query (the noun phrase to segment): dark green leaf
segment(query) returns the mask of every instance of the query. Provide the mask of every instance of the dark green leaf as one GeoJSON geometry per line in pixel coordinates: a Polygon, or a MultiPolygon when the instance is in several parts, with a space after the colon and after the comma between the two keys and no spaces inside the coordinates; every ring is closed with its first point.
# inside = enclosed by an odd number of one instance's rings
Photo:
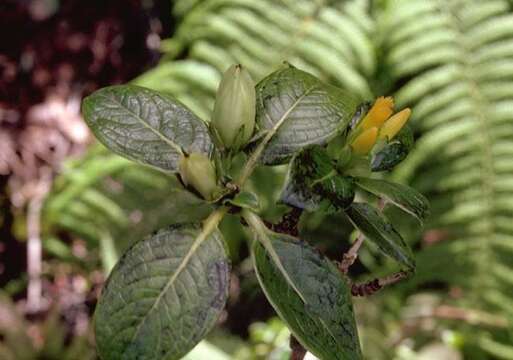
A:
{"type": "Polygon", "coordinates": [[[335,213],[348,207],[353,201],[355,196],[354,183],[354,178],[347,176],[336,175],[319,181],[314,187],[314,189],[323,199],[321,208],[327,213],[335,213]]]}
{"type": "Polygon", "coordinates": [[[98,351],[103,360],[165,359],[172,360],[179,359],[194,347],[215,324],[218,317],[224,306],[228,291],[229,264],[221,233],[217,230],[211,231],[203,230],[197,225],[188,225],[161,230],[154,235],[134,244],[122,257],[111,273],[103,291],[95,312],[95,326],[98,351]]]}
{"type": "Polygon", "coordinates": [[[295,152],[310,144],[322,144],[326,142],[336,134],[345,130],[357,109],[359,101],[351,94],[332,86],[323,83],[313,76],[289,65],[271,74],[262,80],[257,86],[257,102],[256,121],[260,131],[271,132],[272,136],[262,155],[261,161],[266,164],[274,164],[286,162],[295,152]]]}
{"type": "Polygon", "coordinates": [[[368,178],[356,178],[356,184],[363,189],[395,205],[414,216],[421,222],[425,220],[429,214],[429,202],[424,196],[412,188],[407,186],[384,180],[380,180],[368,178]]]}
{"type": "Polygon", "coordinates": [[[295,155],[290,165],[285,187],[282,192],[281,197],[281,201],[286,204],[310,211],[322,210],[328,213],[332,213],[337,212],[347,207],[353,200],[355,195],[354,191],[353,178],[339,175],[335,169],[331,159],[324,148],[318,145],[312,145],[304,149],[295,155]]]}
{"type": "Polygon", "coordinates": [[[414,141],[412,131],[408,126],[404,126],[398,134],[388,143],[372,154],[371,161],[371,169],[373,172],[377,172],[390,170],[405,159],[412,148],[414,141]]]}
{"type": "Polygon", "coordinates": [[[373,207],[365,203],[354,203],[345,211],[350,220],[357,229],[361,231],[366,238],[376,244],[383,254],[391,257],[401,264],[405,266],[410,270],[415,270],[415,262],[411,250],[399,233],[397,232],[389,221],[381,215],[379,211],[373,207]]]}
{"type": "Polygon", "coordinates": [[[190,153],[195,152],[210,154],[213,145],[208,132],[207,126],[188,109],[178,101],[148,89],[131,85],[109,87],[101,89],[84,99],[83,104],[83,112],[85,120],[98,139],[111,150],[130,159],[168,171],[177,172],[179,158],[183,151],[190,153]]]}
{"type": "Polygon", "coordinates": [[[279,315],[287,324],[294,336],[311,352],[322,360],[354,360],[362,358],[354,315],[350,290],[346,281],[341,274],[331,262],[306,243],[292,237],[280,234],[274,234],[272,239],[274,247],[283,265],[302,294],[302,298],[291,288],[261,244],[255,241],[253,245],[254,263],[258,279],[267,297],[279,315]]]}

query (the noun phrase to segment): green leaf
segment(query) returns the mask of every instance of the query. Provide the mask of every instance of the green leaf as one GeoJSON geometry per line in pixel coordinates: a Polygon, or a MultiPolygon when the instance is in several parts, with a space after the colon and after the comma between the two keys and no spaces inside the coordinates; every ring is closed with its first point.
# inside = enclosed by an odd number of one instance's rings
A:
{"type": "Polygon", "coordinates": [[[352,304],[352,299],[349,287],[342,275],[331,262],[308,244],[297,239],[283,234],[273,234],[273,245],[284,267],[291,276],[292,280],[303,295],[303,299],[291,288],[276,266],[271,257],[261,244],[255,241],[253,245],[253,256],[256,273],[259,281],[267,297],[279,315],[285,322],[298,341],[312,353],[321,359],[332,360],[340,359],[347,360],[362,358],[352,304]]]}
{"type": "Polygon", "coordinates": [[[122,257],[111,273],[103,291],[95,313],[95,327],[98,352],[104,360],[166,359],[170,360],[179,359],[192,349],[207,333],[214,325],[225,304],[228,292],[229,276],[229,263],[221,233],[209,224],[207,219],[203,228],[193,224],[168,228],[134,244],[122,257]]]}
{"type": "Polygon", "coordinates": [[[232,199],[228,199],[226,202],[230,204],[241,208],[248,209],[254,212],[258,212],[260,209],[260,203],[258,198],[256,194],[252,192],[248,191],[241,191],[232,199]]]}
{"type": "Polygon", "coordinates": [[[206,125],[181,103],[176,100],[145,88],[131,85],[124,85],[104,88],[85,98],[83,102],[83,112],[86,122],[100,142],[116,153],[133,160],[167,171],[174,172],[178,171],[178,162],[183,151],[188,153],[197,152],[209,155],[213,147],[206,125]]]}
{"type": "Polygon", "coordinates": [[[365,203],[354,203],[345,211],[350,220],[357,229],[361,231],[366,238],[376,244],[382,253],[394,259],[399,263],[405,266],[410,270],[415,270],[415,262],[411,250],[408,245],[401,236],[394,228],[392,224],[385,218],[380,213],[377,209],[365,203]]]}
{"type": "Polygon", "coordinates": [[[255,240],[262,244],[267,251],[276,267],[287,283],[296,293],[300,298],[304,300],[303,295],[292,280],[291,276],[285,268],[281,262],[281,260],[274,247],[273,238],[275,233],[269,230],[262,221],[259,216],[245,209],[243,212],[243,217],[252,228],[255,236],[255,240]]]}
{"type": "Polygon", "coordinates": [[[291,162],[284,189],[281,194],[281,201],[286,204],[310,211],[314,211],[321,210],[327,213],[335,213],[347,207],[353,200],[355,195],[353,181],[351,177],[343,176],[339,175],[335,169],[333,162],[324,148],[318,145],[312,145],[297,153],[291,162]]]}
{"type": "Polygon", "coordinates": [[[355,196],[354,183],[354,179],[349,176],[343,176],[338,174],[322,180],[314,186],[315,191],[324,199],[321,208],[327,213],[336,213],[348,207],[353,201],[355,196]]]}
{"type": "Polygon", "coordinates": [[[311,144],[324,144],[338,133],[346,129],[357,109],[359,102],[354,96],[343,90],[323,83],[313,76],[289,65],[269,75],[257,84],[257,110],[256,120],[259,130],[267,133],[267,143],[260,160],[266,164],[276,164],[286,162],[294,153],[311,144]]]}
{"type": "Polygon", "coordinates": [[[395,205],[415,217],[422,223],[429,215],[429,202],[425,197],[413,188],[403,185],[384,180],[380,180],[360,177],[356,179],[356,184],[363,189],[395,205]]]}

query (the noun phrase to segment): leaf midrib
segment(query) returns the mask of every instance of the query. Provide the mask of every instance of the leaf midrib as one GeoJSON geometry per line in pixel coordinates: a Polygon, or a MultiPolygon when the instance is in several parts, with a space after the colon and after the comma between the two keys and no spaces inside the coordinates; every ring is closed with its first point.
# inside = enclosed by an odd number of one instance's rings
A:
{"type": "MultiPolygon", "coordinates": [[[[266,134],[258,146],[251,155],[246,164],[245,168],[244,168],[240,177],[237,182],[239,186],[243,187],[242,186],[246,181],[248,179],[259,160],[266,147],[276,133],[283,124],[288,118],[291,112],[299,105],[301,101],[313,91],[317,87],[314,85],[304,91],[289,108],[285,112],[280,118],[266,134]]],[[[272,120],[267,112],[263,113],[268,119],[272,120]]]]}
{"type": "Polygon", "coordinates": [[[156,129],[155,129],[148,123],[139,115],[126,106],[114,96],[115,97],[111,97],[107,95],[103,95],[102,96],[118,105],[118,106],[131,115],[137,120],[146,128],[148,129],[156,135],[167,144],[180,154],[183,154],[181,147],[170,139],[165,136],[156,129]]]}
{"type": "MultiPolygon", "coordinates": [[[[266,297],[271,303],[276,312],[279,314],[281,319],[287,324],[288,328],[292,331],[292,328],[285,319],[285,317],[281,314],[281,310],[276,305],[270,296],[267,290],[263,284],[259,271],[255,271],[259,283],[263,285],[261,287],[266,297]]],[[[324,320],[319,316],[314,316],[322,325],[335,342],[337,344],[337,339],[324,320]]],[[[306,300],[302,296],[297,290],[293,287],[294,292],[300,297],[304,304],[307,304],[306,300]]],[[[302,335],[295,332],[294,333],[295,336],[300,339],[304,337],[300,336],[302,335]]],[[[257,264],[256,263],[254,251],[252,254],[253,263],[257,264]]],[[[267,251],[264,246],[264,251],[267,251]]],[[[302,340],[306,343],[307,341],[302,340]]],[[[281,271],[278,269],[279,273],[281,271]]],[[[286,280],[287,284],[289,282],[286,280]]],[[[305,309],[306,311],[306,306],[305,309]]]]}
{"type": "Polygon", "coordinates": [[[214,212],[205,220],[203,228],[194,241],[186,255],[174,273],[161,291],[153,304],[141,320],[134,334],[131,339],[132,343],[138,336],[142,326],[146,321],[150,313],[151,313],[156,309],[163,297],[174,283],[178,277],[188,264],[192,257],[198,249],[207,238],[215,229],[227,211],[227,208],[220,208],[214,212]]]}
{"type": "MultiPolygon", "coordinates": [[[[395,250],[398,248],[399,250],[398,252],[400,257],[404,259],[403,261],[405,266],[410,267],[407,263],[411,261],[407,256],[402,254],[403,251],[407,251],[407,249],[402,249],[395,241],[390,241],[388,233],[383,231],[371,221],[366,220],[375,232],[379,235],[389,244],[391,248],[395,250]]],[[[349,216],[346,216],[356,229],[359,229],[355,221],[349,216]]],[[[401,261],[388,254],[385,253],[385,255],[401,263],[401,261]]],[[[360,213],[353,205],[350,206],[354,211],[360,213]]],[[[400,233],[397,233],[397,236],[400,237],[400,233]]],[[[359,231],[363,234],[363,233],[360,229],[359,231]]],[[[367,240],[370,238],[366,236],[367,240]]],[[[376,246],[380,247],[377,243],[376,246]]],[[[361,217],[365,217],[363,216],[360,214],[361,217]]]]}

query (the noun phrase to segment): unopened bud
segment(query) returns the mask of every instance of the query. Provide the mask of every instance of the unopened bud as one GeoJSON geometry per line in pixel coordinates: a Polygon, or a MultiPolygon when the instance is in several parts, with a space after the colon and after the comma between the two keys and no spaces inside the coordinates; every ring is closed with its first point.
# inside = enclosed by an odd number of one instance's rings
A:
{"type": "Polygon", "coordinates": [[[373,127],[381,127],[383,124],[393,113],[394,101],[392,97],[379,97],[364,118],[361,123],[362,129],[366,130],[373,127]]]}
{"type": "Polygon", "coordinates": [[[390,140],[395,137],[397,133],[401,130],[408,120],[411,114],[411,109],[407,108],[397,113],[387,120],[380,129],[379,136],[380,139],[388,139],[390,140]]]}
{"type": "Polygon", "coordinates": [[[183,182],[196,190],[207,200],[211,200],[212,196],[217,189],[216,171],[211,161],[206,155],[199,153],[192,153],[187,156],[182,156],[179,163],[179,172],[183,182]]]}
{"type": "Polygon", "coordinates": [[[237,150],[249,141],[253,133],[255,125],[255,108],[256,100],[255,85],[249,73],[239,65],[232,65],[224,74],[219,86],[216,96],[212,124],[222,145],[227,148],[237,150]]]}

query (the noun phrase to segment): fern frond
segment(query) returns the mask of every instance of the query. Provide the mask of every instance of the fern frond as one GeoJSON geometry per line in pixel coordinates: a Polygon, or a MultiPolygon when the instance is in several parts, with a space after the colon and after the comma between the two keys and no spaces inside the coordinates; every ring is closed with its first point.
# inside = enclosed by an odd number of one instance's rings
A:
{"type": "MultiPolygon", "coordinates": [[[[442,281],[451,286],[461,287],[465,292],[464,304],[513,317],[513,306],[503,306],[513,294],[513,268],[511,261],[513,254],[513,227],[510,222],[513,217],[512,169],[513,147],[512,139],[513,129],[513,15],[507,2],[500,0],[484,1],[468,0],[395,0],[384,15],[382,31],[388,35],[383,42],[393,79],[401,85],[396,98],[399,107],[412,106],[414,115],[412,123],[420,138],[414,151],[395,174],[396,179],[410,182],[431,199],[434,215],[428,227],[440,233],[441,241],[422,250],[418,255],[420,272],[413,281],[419,283],[442,281]]],[[[483,338],[482,342],[490,353],[491,342],[504,340],[483,338]]]]}
{"type": "Polygon", "coordinates": [[[352,90],[363,99],[372,96],[367,79],[374,74],[376,67],[376,58],[372,35],[374,31],[374,23],[370,17],[367,1],[335,1],[323,6],[321,2],[310,0],[289,1],[259,0],[205,0],[201,1],[181,0],[174,6],[180,15],[185,15],[173,38],[165,41],[163,48],[168,50],[159,66],[136,80],[139,84],[169,93],[188,105],[204,119],[209,118],[216,86],[222,72],[232,63],[241,63],[248,68],[256,81],[283,63],[287,61],[328,81],[352,90]],[[178,54],[185,55],[187,60],[173,61],[178,54]],[[186,15],[182,9],[189,9],[186,15]]]}
{"type": "Polygon", "coordinates": [[[57,179],[45,205],[43,217],[49,232],[60,229],[65,229],[93,244],[99,244],[105,267],[109,270],[119,254],[131,244],[158,228],[185,220],[168,216],[174,210],[176,198],[176,178],[150,168],[137,164],[113,154],[102,148],[100,151],[93,150],[95,156],[90,156],[77,163],[70,163],[57,179]]]}

